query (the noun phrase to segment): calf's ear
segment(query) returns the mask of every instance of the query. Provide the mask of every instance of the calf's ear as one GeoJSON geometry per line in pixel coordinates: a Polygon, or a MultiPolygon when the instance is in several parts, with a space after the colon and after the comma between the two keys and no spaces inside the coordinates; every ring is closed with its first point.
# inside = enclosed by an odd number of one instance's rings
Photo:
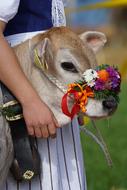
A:
{"type": "Polygon", "coordinates": [[[40,43],[38,43],[34,49],[34,61],[39,63],[35,65],[37,65],[37,66],[42,68],[43,67],[47,67],[48,69],[48,63],[50,63],[53,58],[51,43],[49,39],[48,38],[44,38],[40,43]]]}
{"type": "Polygon", "coordinates": [[[85,43],[87,43],[90,48],[95,52],[93,53],[97,53],[104,45],[107,41],[105,34],[104,34],[100,32],[92,31],[87,31],[89,32],[85,32],[79,35],[80,39],[85,43]]]}

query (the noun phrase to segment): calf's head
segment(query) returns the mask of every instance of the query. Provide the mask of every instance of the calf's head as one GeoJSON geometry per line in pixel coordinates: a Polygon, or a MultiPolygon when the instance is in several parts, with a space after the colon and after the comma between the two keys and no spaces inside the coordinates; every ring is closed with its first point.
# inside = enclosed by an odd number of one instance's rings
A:
{"type": "MultiPolygon", "coordinates": [[[[41,62],[45,62],[49,69],[45,72],[54,77],[59,81],[66,87],[70,83],[74,82],[80,79],[82,75],[87,69],[92,68],[94,69],[97,65],[96,58],[96,53],[103,47],[106,42],[106,38],[103,33],[91,31],[92,32],[84,32],[83,34],[79,35],[76,34],[69,29],[65,27],[56,27],[58,28],[53,28],[44,34],[40,34],[35,37],[31,40],[31,50],[33,53],[36,48],[38,55],[41,62]]],[[[42,98],[53,111],[60,124],[65,124],[70,120],[61,112],[61,101],[63,94],[52,82],[48,80],[41,69],[39,69],[31,64],[31,80],[34,86],[42,98]]],[[[116,109],[117,105],[115,100],[111,97],[106,100],[97,100],[90,97],[88,103],[86,107],[87,110],[85,114],[90,117],[97,118],[105,117],[109,115],[116,109]]]]}

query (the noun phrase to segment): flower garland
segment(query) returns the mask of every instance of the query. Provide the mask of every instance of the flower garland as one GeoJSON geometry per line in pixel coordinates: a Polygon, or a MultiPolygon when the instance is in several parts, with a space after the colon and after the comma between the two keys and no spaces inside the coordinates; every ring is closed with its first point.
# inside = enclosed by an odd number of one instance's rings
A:
{"type": "Polygon", "coordinates": [[[119,97],[118,95],[120,91],[121,78],[120,73],[119,73],[117,68],[113,66],[105,65],[101,65],[97,67],[96,70],[90,69],[87,70],[83,73],[82,78],[82,79],[69,85],[67,92],[63,97],[62,100],[62,110],[64,114],[72,118],[75,117],[73,116],[79,112],[79,111],[86,112],[86,108],[85,107],[88,101],[88,97],[98,99],[105,99],[109,97],[109,96],[113,96],[116,100],[118,103],[119,101],[119,97]],[[74,99],[74,104],[70,112],[67,104],[67,100],[68,96],[74,99]]]}

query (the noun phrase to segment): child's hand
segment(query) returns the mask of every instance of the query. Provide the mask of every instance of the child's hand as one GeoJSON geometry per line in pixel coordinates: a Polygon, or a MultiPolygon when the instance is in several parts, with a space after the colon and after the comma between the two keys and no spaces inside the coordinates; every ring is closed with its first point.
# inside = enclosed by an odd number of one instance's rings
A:
{"type": "Polygon", "coordinates": [[[27,127],[29,135],[33,135],[40,138],[48,138],[49,136],[54,137],[56,136],[56,128],[60,127],[59,126],[57,121],[53,114],[46,104],[43,102],[38,98],[37,99],[23,105],[23,112],[24,118],[26,122],[27,127]]]}

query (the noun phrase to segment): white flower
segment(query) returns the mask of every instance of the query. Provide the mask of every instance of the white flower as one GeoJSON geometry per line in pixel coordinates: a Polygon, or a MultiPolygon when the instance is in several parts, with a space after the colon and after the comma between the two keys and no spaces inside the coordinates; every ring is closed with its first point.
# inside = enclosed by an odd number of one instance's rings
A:
{"type": "Polygon", "coordinates": [[[90,80],[94,80],[99,77],[98,76],[98,75],[96,71],[92,69],[90,69],[86,70],[83,74],[83,78],[87,81],[86,82],[92,81],[90,80]]]}
{"type": "Polygon", "coordinates": [[[83,78],[86,82],[88,86],[93,87],[95,85],[95,81],[98,77],[98,75],[96,71],[92,69],[90,69],[86,70],[83,74],[83,78]]]}

